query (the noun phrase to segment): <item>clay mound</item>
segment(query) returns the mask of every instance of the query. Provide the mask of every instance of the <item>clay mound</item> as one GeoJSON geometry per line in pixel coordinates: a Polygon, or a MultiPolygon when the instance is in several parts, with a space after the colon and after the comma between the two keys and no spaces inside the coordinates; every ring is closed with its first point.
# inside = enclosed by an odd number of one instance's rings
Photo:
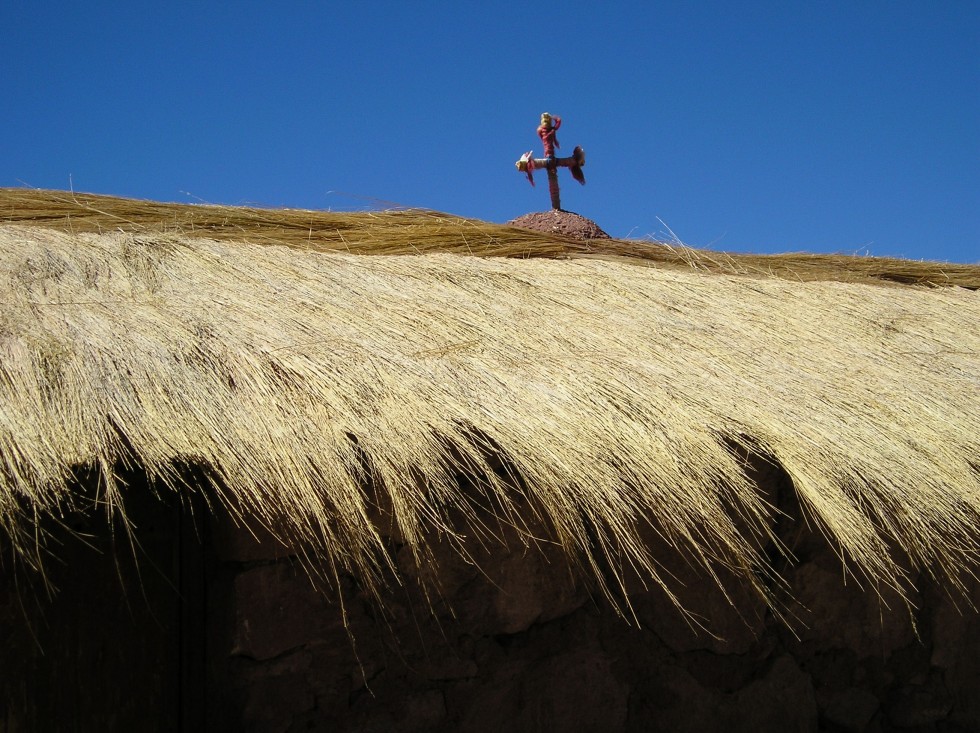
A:
{"type": "Polygon", "coordinates": [[[552,210],[545,212],[528,213],[506,223],[510,225],[541,232],[558,234],[582,240],[601,239],[610,239],[609,235],[600,228],[595,222],[576,213],[562,210],[552,210]]]}

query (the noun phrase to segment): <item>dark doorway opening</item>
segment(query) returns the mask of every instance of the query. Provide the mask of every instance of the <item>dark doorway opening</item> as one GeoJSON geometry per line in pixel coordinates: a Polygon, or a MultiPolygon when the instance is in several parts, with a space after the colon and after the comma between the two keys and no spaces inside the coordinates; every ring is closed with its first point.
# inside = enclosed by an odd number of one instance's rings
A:
{"type": "Polygon", "coordinates": [[[205,716],[205,614],[204,513],[191,493],[180,498],[171,490],[155,491],[141,472],[129,470],[123,477],[126,523],[118,515],[110,517],[99,501],[99,478],[87,473],[78,480],[74,496],[86,497],[62,516],[39,518],[40,568],[30,568],[15,556],[9,537],[0,536],[0,630],[0,730],[77,731],[104,730],[166,731],[202,729],[205,716]]]}

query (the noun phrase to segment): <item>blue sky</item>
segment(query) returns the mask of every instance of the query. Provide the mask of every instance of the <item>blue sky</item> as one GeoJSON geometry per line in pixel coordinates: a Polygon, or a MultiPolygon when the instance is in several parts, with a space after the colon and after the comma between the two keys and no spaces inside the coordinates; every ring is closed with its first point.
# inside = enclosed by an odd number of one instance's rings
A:
{"type": "Polygon", "coordinates": [[[980,6],[976,0],[857,2],[558,2],[179,2],[61,2],[6,0],[0,6],[0,96],[0,185],[68,189],[160,200],[350,210],[390,205],[428,208],[498,222],[550,207],[546,184],[532,189],[513,165],[522,152],[541,149],[535,131],[542,110],[562,116],[561,154],[581,144],[587,152],[585,188],[561,171],[563,207],[590,217],[615,237],[665,237],[670,229],[686,244],[732,251],[813,251],[980,262],[980,6]]]}

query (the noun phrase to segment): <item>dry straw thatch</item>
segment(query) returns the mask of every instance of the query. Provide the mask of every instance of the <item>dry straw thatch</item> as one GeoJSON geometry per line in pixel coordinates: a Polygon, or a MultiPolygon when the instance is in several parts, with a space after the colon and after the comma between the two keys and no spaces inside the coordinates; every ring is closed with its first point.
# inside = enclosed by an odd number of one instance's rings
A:
{"type": "Polygon", "coordinates": [[[602,240],[587,242],[423,210],[398,210],[356,213],[161,203],[104,196],[28,189],[0,189],[0,221],[29,223],[77,232],[178,232],[186,236],[287,246],[309,251],[337,251],[353,254],[425,254],[434,252],[526,258],[582,257],[614,260],[625,257],[632,263],[731,274],[784,277],[796,281],[831,280],[851,282],[952,285],[974,289],[980,288],[979,266],[885,258],[800,254],[768,255],[734,255],[645,240],[602,240]]]}
{"type": "MultiPolygon", "coordinates": [[[[639,267],[620,250],[597,257],[571,241],[429,213],[337,214],[172,206],[89,197],[72,208],[68,194],[5,190],[0,230],[0,523],[29,552],[35,514],[60,513],[77,501],[68,488],[79,466],[101,466],[109,506],[125,507],[125,488],[112,481],[114,467],[127,457],[179,491],[182,465],[205,465],[231,509],[314,541],[331,565],[376,581],[387,568],[372,503],[383,499],[401,536],[423,560],[432,531],[454,537],[453,511],[471,515],[476,531],[494,532],[479,507],[518,527],[530,526],[518,505],[524,496],[572,557],[614,570],[631,565],[659,582],[657,563],[640,537],[647,525],[708,567],[728,566],[762,588],[766,560],[759,551],[777,517],[746,474],[743,448],[783,466],[804,507],[855,572],[879,582],[904,583],[896,547],[920,570],[942,576],[976,570],[980,499],[980,293],[963,287],[878,287],[866,282],[900,270],[914,282],[937,281],[940,265],[850,260],[856,271],[810,282],[732,273],[758,271],[756,265],[673,250],[688,266],[639,267]],[[459,256],[467,253],[551,255],[530,259],[459,256]],[[491,464],[498,455],[517,479],[491,464]]],[[[976,288],[980,267],[946,267],[946,280],[976,288]]]]}

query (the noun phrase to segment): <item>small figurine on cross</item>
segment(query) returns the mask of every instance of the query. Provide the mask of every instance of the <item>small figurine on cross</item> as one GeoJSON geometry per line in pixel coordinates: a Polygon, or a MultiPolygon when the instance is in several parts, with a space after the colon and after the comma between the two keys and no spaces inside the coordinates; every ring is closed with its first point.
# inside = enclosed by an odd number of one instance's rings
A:
{"type": "Polygon", "coordinates": [[[561,210],[557,172],[558,167],[568,167],[574,179],[584,185],[585,179],[581,169],[585,163],[585,152],[579,145],[574,149],[571,157],[559,158],[555,157],[555,149],[560,147],[555,133],[561,125],[561,118],[545,112],[541,116],[541,125],[536,129],[544,148],[544,158],[533,158],[530,150],[515,163],[518,170],[525,173],[532,186],[534,185],[533,172],[536,168],[546,168],[548,177],[552,208],[556,210],[561,210]]]}

